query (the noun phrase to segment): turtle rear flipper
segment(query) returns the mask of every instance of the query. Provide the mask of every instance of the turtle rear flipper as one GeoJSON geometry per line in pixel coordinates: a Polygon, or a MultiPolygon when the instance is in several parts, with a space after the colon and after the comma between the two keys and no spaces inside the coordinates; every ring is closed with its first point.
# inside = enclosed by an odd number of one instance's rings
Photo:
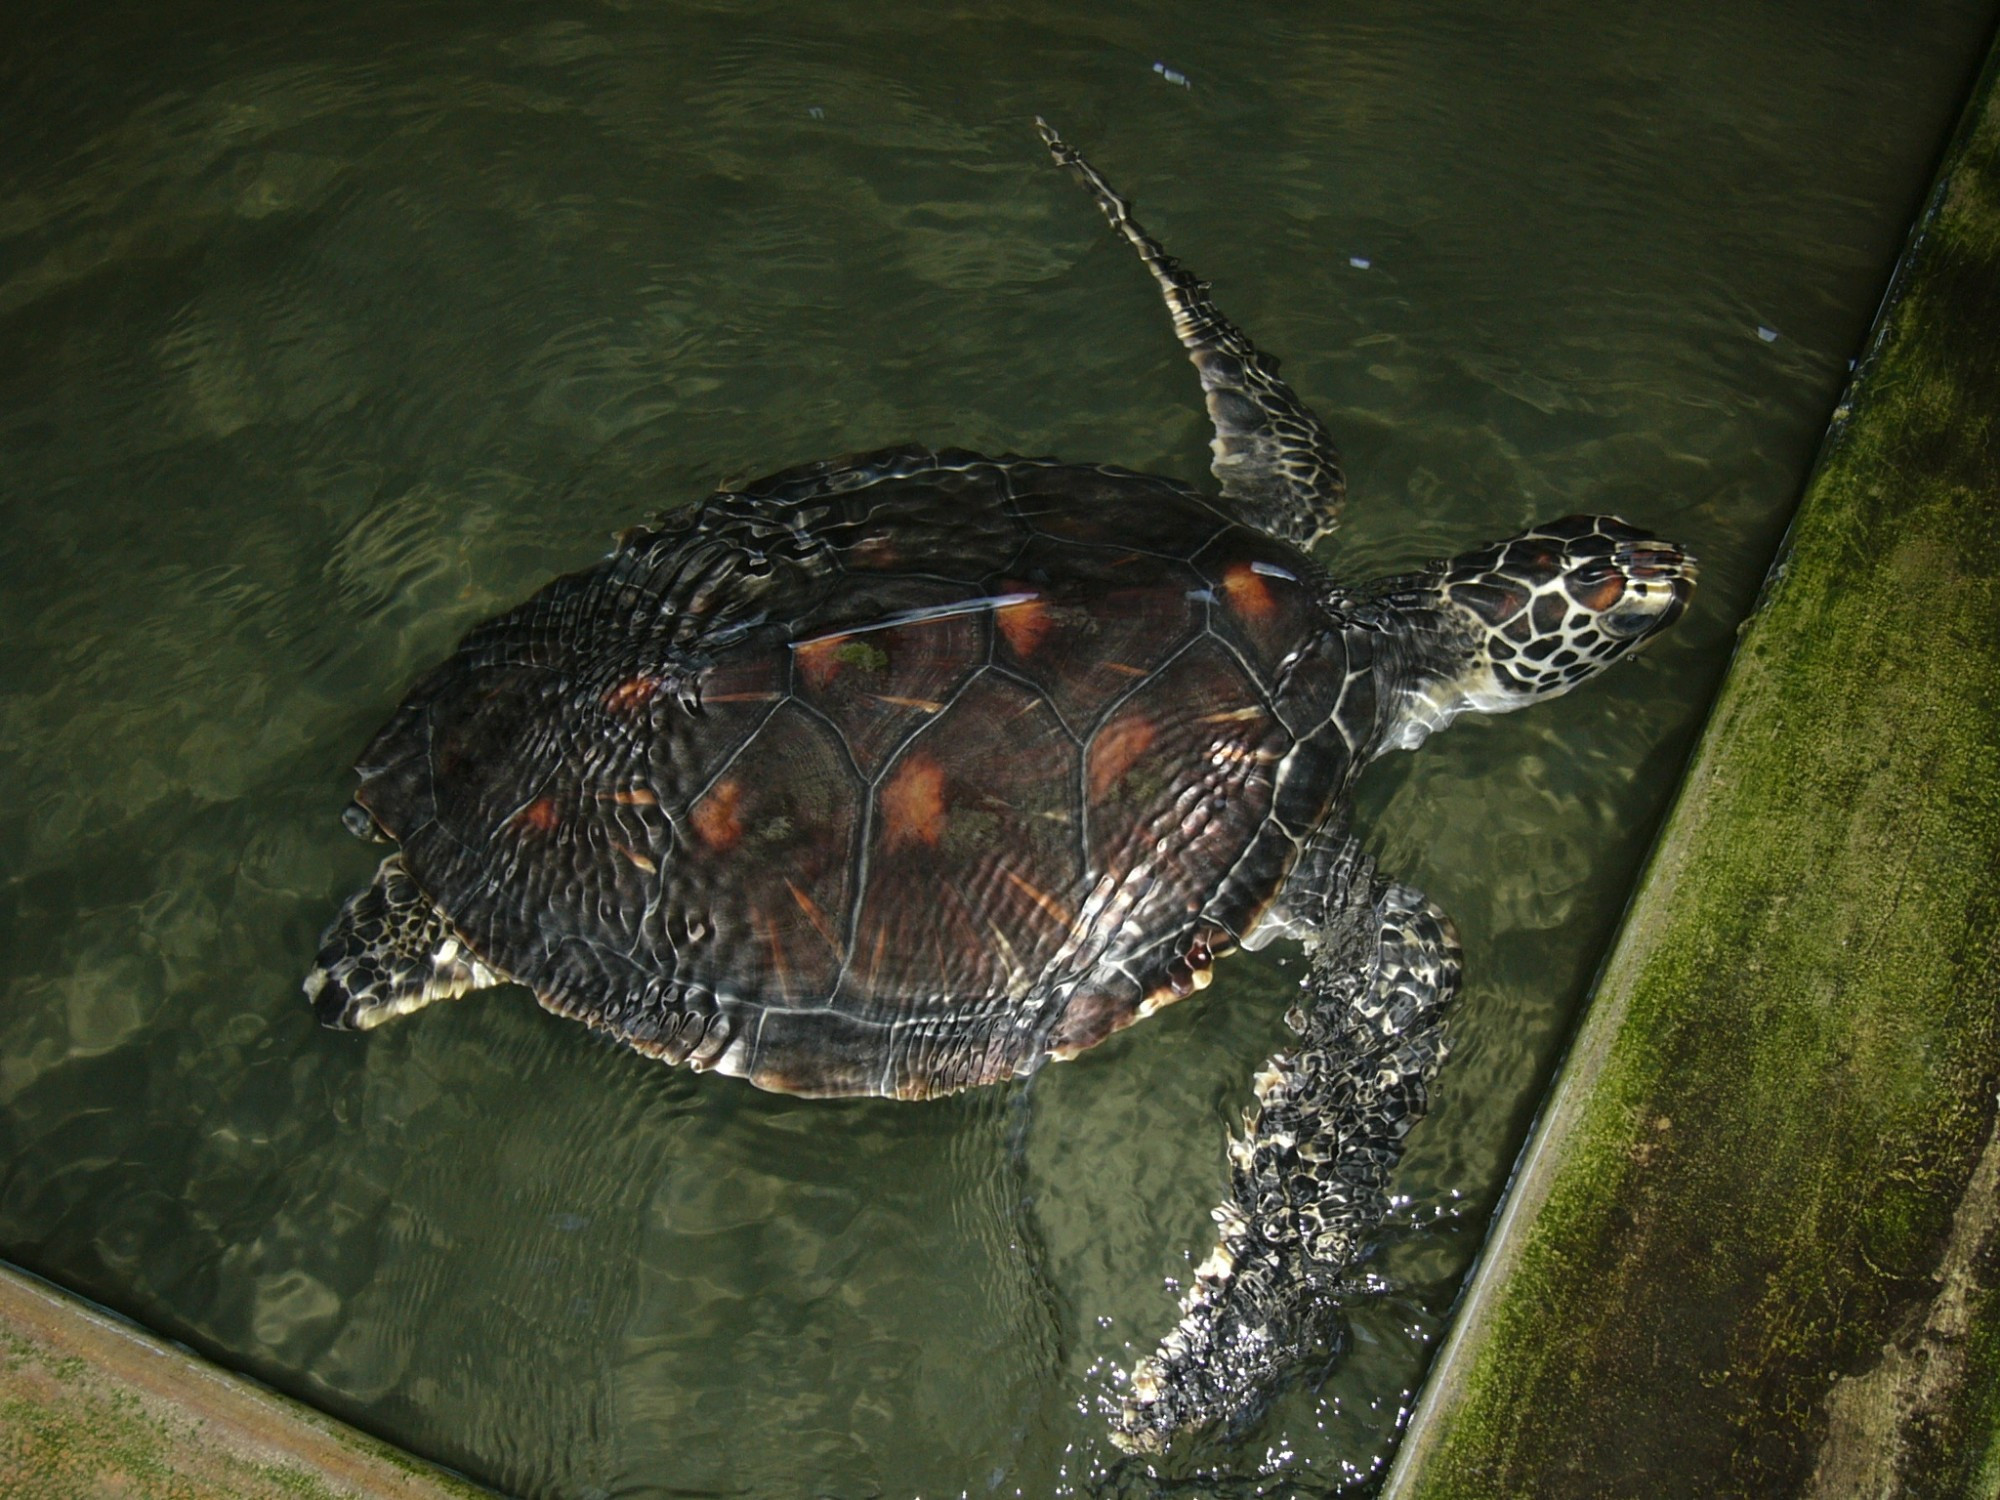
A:
{"type": "Polygon", "coordinates": [[[338,1029],[368,1029],[431,1003],[504,982],[502,977],[479,961],[411,878],[400,854],[384,859],[372,884],[349,898],[323,936],[314,967],[302,985],[322,1024],[338,1029]]]}
{"type": "Polygon", "coordinates": [[[1312,999],[1286,1018],[1301,1038],[1295,1050],[1272,1057],[1255,1080],[1256,1102],[1246,1113],[1244,1135],[1230,1139],[1231,1186],[1214,1213],[1220,1240],[1198,1269],[1178,1324],[1136,1368],[1112,1437],[1125,1449],[1156,1451],[1176,1432],[1221,1420],[1242,1421],[1319,1341],[1345,1275],[1388,1206],[1386,1187],[1408,1131],[1427,1110],[1428,1088],[1446,1054],[1445,1017],[1462,975],[1459,946],[1448,917],[1419,892],[1405,886],[1364,879],[1320,932],[1308,985],[1312,999]]]}

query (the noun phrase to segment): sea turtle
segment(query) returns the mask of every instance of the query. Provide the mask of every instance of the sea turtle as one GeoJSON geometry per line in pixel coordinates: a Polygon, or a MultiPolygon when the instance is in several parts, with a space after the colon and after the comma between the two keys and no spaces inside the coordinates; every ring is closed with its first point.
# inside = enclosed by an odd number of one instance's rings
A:
{"type": "Polygon", "coordinates": [[[349,828],[400,845],[327,930],[305,989],[326,1025],[361,1028],[504,981],[650,1056],[797,1094],[925,1097],[1027,1075],[1206,985],[1216,957],[1293,936],[1315,949],[1289,1048],[1258,1074],[1210,1253],[1172,1331],[1133,1374],[1113,1433],[1128,1447],[1156,1447],[1173,1431],[1242,1412],[1313,1339],[1317,1311],[1383,1206],[1383,1184],[1438,1064],[1460,957],[1448,918],[1416,890],[1378,877],[1348,828],[1349,791],[1362,768],[1387,749],[1413,747],[1464,710],[1506,711],[1570,690],[1676,620],[1694,586],[1688,553],[1609,517],[1568,517],[1413,573],[1358,586],[1337,583],[1306,549],[1333,526],[1345,486],[1328,432],[1089,164],[1038,121],[1055,162],[1073,171],[1155,277],[1207,395],[1218,494],[1115,467],[903,447],[792,468],[621,535],[608,557],[477,628],[414,688],[360,757],[349,828]]]}

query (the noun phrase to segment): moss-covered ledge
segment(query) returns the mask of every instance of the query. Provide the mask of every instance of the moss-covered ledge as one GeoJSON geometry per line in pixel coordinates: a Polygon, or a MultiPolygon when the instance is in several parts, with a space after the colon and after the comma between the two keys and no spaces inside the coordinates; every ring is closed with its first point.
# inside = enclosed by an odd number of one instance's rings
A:
{"type": "Polygon", "coordinates": [[[489,1493],[214,1365],[46,1283],[0,1263],[0,1495],[65,1500],[120,1496],[143,1500],[474,1500],[489,1493]]]}
{"type": "Polygon", "coordinates": [[[1993,1109],[2000,1070],[2000,408],[2000,51],[1986,66],[1759,606],[1748,623],[1696,757],[1386,1488],[1389,1496],[1992,1495],[2000,1488],[2000,1159],[1993,1109]]]}

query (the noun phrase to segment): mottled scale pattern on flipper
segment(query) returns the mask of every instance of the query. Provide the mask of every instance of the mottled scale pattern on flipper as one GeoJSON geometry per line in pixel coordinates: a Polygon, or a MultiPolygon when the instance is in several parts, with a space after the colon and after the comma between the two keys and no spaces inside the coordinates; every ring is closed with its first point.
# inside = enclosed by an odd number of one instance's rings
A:
{"type": "Polygon", "coordinates": [[[1242,1134],[1229,1139],[1230,1186],[1214,1214],[1219,1236],[1182,1301],[1180,1321],[1133,1371],[1113,1434],[1122,1447],[1156,1451],[1176,1432],[1218,1420],[1245,1421],[1271,1393],[1273,1383],[1323,1340],[1344,1279],[1388,1205],[1387,1186],[1406,1135],[1428,1108],[1428,1089],[1447,1053],[1446,1020],[1461,980],[1461,952],[1448,917],[1417,890],[1377,880],[1355,841],[1340,836],[1321,843],[1309,871],[1318,888],[1300,901],[1321,923],[1308,983],[1312,996],[1286,1017],[1298,1044],[1272,1058],[1255,1079],[1255,1103],[1245,1112],[1242,1134]]]}
{"type": "Polygon", "coordinates": [[[349,898],[321,938],[321,948],[303,986],[322,1023],[339,1029],[367,1029],[441,999],[455,998],[476,989],[497,984],[503,979],[475,958],[452,926],[410,877],[401,854],[385,858],[370,885],[349,898]]]}
{"type": "Polygon", "coordinates": [[[422,682],[364,758],[360,799],[483,958],[534,988],[544,1003],[664,1059],[717,1068],[792,1092],[927,1095],[1014,1075],[1094,1042],[1157,1003],[1190,992],[1267,906],[1352,765],[1348,740],[1325,726],[1347,685],[1343,642],[1323,608],[1328,587],[1307,558],[1171,481],[1104,468],[903,449],[790,471],[719,495],[694,512],[624,536],[612,556],[471,633],[453,658],[422,682]]]}
{"type": "Polygon", "coordinates": [[[1223,494],[1263,531],[1305,545],[1334,528],[1344,501],[1345,487],[1336,447],[1320,418],[1300,400],[1280,376],[1278,360],[1260,350],[1213,303],[1208,284],[1182,266],[1137,220],[1128,201],[1044,120],[1035,123],[1057,164],[1074,172],[1112,226],[1131,245],[1154,278],[1168,307],[1176,334],[1199,375],[1214,430],[1211,466],[1223,494]]]}

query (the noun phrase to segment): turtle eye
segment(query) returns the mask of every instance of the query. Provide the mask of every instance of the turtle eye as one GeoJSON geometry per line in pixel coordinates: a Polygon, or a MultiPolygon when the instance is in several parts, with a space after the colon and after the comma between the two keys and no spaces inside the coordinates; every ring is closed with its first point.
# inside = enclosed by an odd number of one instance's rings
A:
{"type": "Polygon", "coordinates": [[[1665,595],[1652,598],[1634,597],[1626,604],[1600,617],[1599,623],[1606,633],[1616,638],[1629,639],[1649,635],[1673,623],[1685,610],[1686,594],[1677,590],[1665,595]]]}

